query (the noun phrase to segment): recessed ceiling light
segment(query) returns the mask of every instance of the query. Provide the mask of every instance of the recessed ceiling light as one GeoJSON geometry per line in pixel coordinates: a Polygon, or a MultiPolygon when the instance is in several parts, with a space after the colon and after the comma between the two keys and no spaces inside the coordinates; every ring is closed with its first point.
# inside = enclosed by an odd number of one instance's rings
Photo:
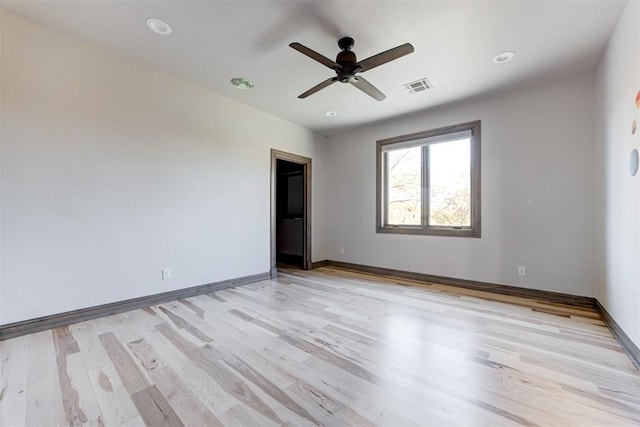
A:
{"type": "Polygon", "coordinates": [[[330,117],[334,117],[338,114],[337,113],[336,111],[326,111],[325,114],[325,116],[330,117]]]}
{"type": "Polygon", "coordinates": [[[161,35],[168,35],[172,33],[172,29],[168,24],[161,20],[154,18],[149,18],[145,21],[149,29],[154,32],[161,35]]]}
{"type": "Polygon", "coordinates": [[[514,51],[505,51],[500,53],[493,58],[493,62],[498,64],[508,62],[513,59],[516,55],[514,51]]]}
{"type": "Polygon", "coordinates": [[[245,90],[253,89],[254,85],[251,81],[246,79],[242,77],[235,77],[230,80],[232,85],[236,88],[238,89],[245,90]]]}

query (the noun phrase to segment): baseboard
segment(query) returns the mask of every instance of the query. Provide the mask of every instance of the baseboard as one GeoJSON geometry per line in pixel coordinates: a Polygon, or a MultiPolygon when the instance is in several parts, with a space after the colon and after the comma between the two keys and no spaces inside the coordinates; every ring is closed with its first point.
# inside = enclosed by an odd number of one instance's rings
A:
{"type": "Polygon", "coordinates": [[[328,266],[329,261],[327,260],[320,260],[322,261],[313,262],[312,265],[312,269],[315,269],[321,267],[328,266]]]}
{"type": "Polygon", "coordinates": [[[231,279],[198,286],[131,299],[47,316],[8,324],[0,326],[0,341],[24,335],[79,322],[146,307],[179,299],[186,298],[223,289],[270,279],[270,272],[258,274],[231,279]]]}
{"type": "Polygon", "coordinates": [[[636,368],[640,371],[640,350],[617,323],[597,299],[593,298],[560,293],[523,288],[447,277],[364,265],[330,260],[314,263],[314,268],[325,266],[354,271],[392,277],[438,283],[463,288],[521,297],[594,309],[599,313],[603,321],[636,368]]]}
{"type": "MultiPolygon", "coordinates": [[[[567,294],[516,287],[405,271],[330,260],[322,260],[312,264],[313,269],[327,266],[336,268],[393,277],[431,282],[470,289],[535,299],[595,309],[636,368],[640,371],[640,350],[597,299],[567,294]]],[[[61,313],[8,324],[0,326],[0,341],[32,333],[119,313],[228,288],[270,279],[271,271],[258,274],[172,291],[61,313]]]]}
{"type": "Polygon", "coordinates": [[[534,299],[588,308],[595,308],[595,299],[593,298],[561,293],[510,286],[435,275],[378,267],[343,262],[339,261],[327,260],[324,265],[332,267],[392,277],[430,282],[436,283],[480,291],[484,291],[507,295],[534,299]]]}
{"type": "Polygon", "coordinates": [[[596,299],[595,309],[598,311],[603,320],[624,351],[628,356],[635,367],[640,371],[640,349],[635,344],[617,323],[600,302],[596,299]]]}

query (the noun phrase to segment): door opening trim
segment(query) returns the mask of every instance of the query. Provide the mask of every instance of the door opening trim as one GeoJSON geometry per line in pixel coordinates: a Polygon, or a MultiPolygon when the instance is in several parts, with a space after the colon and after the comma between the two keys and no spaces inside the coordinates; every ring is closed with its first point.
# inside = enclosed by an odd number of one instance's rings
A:
{"type": "Polygon", "coordinates": [[[270,275],[272,279],[277,277],[276,246],[276,206],[277,160],[283,160],[303,165],[304,187],[304,220],[303,231],[304,235],[303,250],[303,268],[306,270],[312,269],[311,244],[311,166],[312,159],[282,151],[271,149],[271,170],[270,189],[271,193],[270,220],[270,245],[271,249],[270,258],[270,275]]]}

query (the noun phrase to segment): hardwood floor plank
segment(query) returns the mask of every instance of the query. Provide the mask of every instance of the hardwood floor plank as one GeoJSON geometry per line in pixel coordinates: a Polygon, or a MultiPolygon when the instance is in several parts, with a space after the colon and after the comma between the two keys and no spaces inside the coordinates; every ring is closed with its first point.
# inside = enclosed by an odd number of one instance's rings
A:
{"type": "Polygon", "coordinates": [[[99,337],[122,381],[129,394],[132,395],[140,391],[145,390],[151,386],[149,382],[142,373],[120,342],[112,332],[101,334],[99,337]]]}
{"type": "MultiPolygon", "coordinates": [[[[128,313],[130,324],[136,327],[129,327],[127,331],[119,332],[124,339],[137,339],[137,337],[144,336],[144,340],[148,342],[150,346],[157,350],[163,362],[173,370],[182,380],[188,388],[205,407],[226,423],[223,414],[232,407],[238,405],[237,399],[230,395],[204,371],[197,366],[160,333],[155,328],[156,322],[164,320],[160,318],[153,318],[139,311],[128,313]]],[[[236,411],[250,411],[250,409],[241,407],[236,411]]]]}
{"type": "Polygon", "coordinates": [[[0,425],[5,426],[19,426],[26,425],[26,417],[28,366],[29,346],[30,336],[21,336],[0,343],[0,419],[0,425]]]}
{"type": "Polygon", "coordinates": [[[158,388],[167,398],[169,402],[176,412],[186,425],[193,426],[222,426],[225,424],[209,410],[198,398],[174,371],[169,367],[164,367],[159,369],[157,375],[153,375],[158,388]]]}
{"type": "Polygon", "coordinates": [[[27,395],[25,424],[30,426],[61,425],[66,424],[65,414],[63,406],[62,393],[58,376],[58,372],[52,335],[50,331],[44,331],[27,336],[28,340],[27,366],[28,366],[27,382],[25,391],[27,395]]]}
{"type": "MultiPolygon", "coordinates": [[[[112,363],[97,334],[93,323],[85,322],[71,327],[72,331],[80,349],[78,354],[81,358],[82,364],[77,368],[83,370],[88,377],[105,425],[109,426],[116,425],[144,425],[142,420],[130,396],[112,363]]],[[[86,393],[81,393],[80,399],[86,398],[86,393]]]]}
{"type": "Polygon", "coordinates": [[[595,311],[591,308],[469,289],[323,267],[312,271],[280,270],[278,278],[99,318],[47,332],[0,342],[0,425],[99,425],[326,426],[525,425],[640,425],[640,375],[595,311]]]}
{"type": "MultiPolygon", "coordinates": [[[[344,419],[347,425],[374,425],[373,419],[366,419],[351,407],[340,403],[345,397],[333,397],[323,384],[324,379],[315,374],[311,383],[301,380],[302,375],[297,376],[293,373],[294,365],[296,369],[305,371],[304,366],[300,362],[309,357],[308,353],[291,346],[284,347],[275,342],[271,333],[267,339],[258,343],[252,342],[251,348],[244,346],[246,334],[233,325],[227,323],[224,328],[214,327],[210,325],[206,332],[212,336],[216,342],[223,342],[233,350],[233,354],[240,355],[251,363],[253,367],[268,376],[282,388],[295,390],[295,396],[307,395],[311,398],[306,401],[306,407],[321,424],[330,425],[335,424],[336,420],[344,419]],[[292,359],[297,352],[305,355],[301,358],[292,359]],[[254,348],[259,349],[259,353],[251,349],[254,348]],[[292,353],[291,349],[298,351],[292,353]]],[[[220,347],[228,354],[232,353],[228,348],[220,347]]],[[[407,425],[407,420],[403,420],[402,425],[407,425]]],[[[304,375],[308,382],[310,375],[304,375]]],[[[202,328],[207,328],[204,323],[202,328]]]]}
{"type": "Polygon", "coordinates": [[[171,311],[163,306],[158,307],[170,320],[174,325],[180,329],[184,329],[189,333],[203,342],[208,343],[212,342],[213,340],[197,328],[192,325],[181,317],[175,314],[171,311]]]}
{"type": "Polygon", "coordinates": [[[201,308],[194,304],[188,299],[180,299],[179,302],[187,307],[193,311],[199,318],[204,319],[204,315],[205,311],[201,308]]]}
{"type": "Polygon", "coordinates": [[[215,292],[206,294],[208,296],[212,298],[213,299],[217,300],[217,301],[222,303],[226,302],[226,300],[220,296],[215,292]]]}
{"type": "Polygon", "coordinates": [[[228,393],[232,395],[240,401],[272,421],[279,423],[283,422],[269,405],[268,405],[240,379],[221,364],[210,351],[205,348],[198,347],[188,341],[182,337],[166,323],[156,324],[156,329],[161,333],[175,346],[219,384],[228,393]]]}
{"type": "Polygon", "coordinates": [[[212,346],[207,346],[216,356],[239,374],[262,390],[265,393],[272,397],[273,399],[292,412],[314,424],[319,424],[308,411],[301,406],[284,391],[274,383],[248,364],[241,358],[222,348],[216,348],[212,346]]]}
{"type": "Polygon", "coordinates": [[[144,338],[142,338],[132,341],[127,344],[131,351],[137,359],[140,365],[145,368],[148,374],[152,373],[155,370],[165,366],[164,362],[160,358],[156,351],[146,342],[144,338]]]}
{"type": "Polygon", "coordinates": [[[62,395],[63,406],[67,423],[72,426],[81,425],[89,421],[86,416],[79,403],[78,393],[74,388],[67,370],[67,356],[76,353],[80,351],[77,343],[69,331],[69,327],[61,327],[52,330],[54,344],[56,352],[56,358],[58,369],[58,373],[62,395]]]}
{"type": "Polygon", "coordinates": [[[161,357],[145,339],[140,339],[129,343],[128,346],[145,369],[163,396],[167,396],[168,401],[180,418],[186,425],[193,426],[221,426],[224,424],[208,409],[202,403],[175,372],[161,360],[161,357]]]}
{"type": "MultiPolygon", "coordinates": [[[[387,389],[394,394],[398,392],[397,386],[379,377],[370,375],[367,370],[358,365],[336,355],[319,346],[306,342],[302,345],[302,340],[292,340],[288,334],[282,330],[264,321],[249,317],[248,320],[270,330],[278,332],[285,342],[304,350],[309,356],[304,363],[313,369],[321,373],[334,375],[338,375],[340,381],[344,383],[349,381],[359,385],[356,387],[361,388],[365,385],[360,381],[370,382],[369,390],[375,396],[380,396],[383,392],[382,390],[387,389]],[[354,375],[351,379],[345,373],[354,375]],[[332,366],[328,370],[327,366],[332,366]],[[337,372],[336,367],[340,368],[337,372]]],[[[407,408],[403,402],[396,401],[406,412],[407,408]]],[[[435,414],[430,414],[433,419],[438,419],[435,414]]],[[[444,422],[444,417],[440,422],[444,422]]],[[[335,389],[339,389],[338,385],[335,389]]]]}
{"type": "Polygon", "coordinates": [[[75,353],[67,356],[67,367],[72,385],[78,394],[78,405],[83,411],[87,420],[83,425],[88,425],[105,426],[105,419],[100,406],[91,380],[88,373],[84,368],[83,358],[80,353],[75,353]]]}
{"type": "Polygon", "coordinates": [[[316,406],[322,410],[322,424],[354,425],[359,426],[376,426],[376,423],[362,416],[358,412],[342,402],[328,393],[314,386],[308,382],[282,368],[278,368],[284,375],[288,376],[293,380],[293,384],[289,387],[295,395],[306,396],[308,401],[315,402],[316,406]]]}
{"type": "Polygon", "coordinates": [[[277,426],[279,425],[272,420],[264,418],[258,420],[254,417],[255,413],[250,413],[246,411],[243,405],[239,404],[226,411],[223,415],[225,421],[225,425],[230,426],[244,427],[249,426],[277,426]]]}
{"type": "Polygon", "coordinates": [[[155,385],[139,391],[132,394],[132,398],[146,425],[156,427],[164,426],[171,427],[179,427],[184,426],[183,422],[174,411],[165,398],[160,392],[155,385]]]}

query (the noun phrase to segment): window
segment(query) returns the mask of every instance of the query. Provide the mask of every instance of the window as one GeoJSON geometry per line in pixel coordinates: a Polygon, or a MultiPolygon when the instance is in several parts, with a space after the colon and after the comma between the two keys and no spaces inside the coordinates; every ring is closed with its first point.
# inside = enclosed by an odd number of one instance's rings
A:
{"type": "Polygon", "coordinates": [[[438,129],[377,141],[377,232],[384,233],[442,235],[472,237],[480,237],[480,120],[438,129]]]}

